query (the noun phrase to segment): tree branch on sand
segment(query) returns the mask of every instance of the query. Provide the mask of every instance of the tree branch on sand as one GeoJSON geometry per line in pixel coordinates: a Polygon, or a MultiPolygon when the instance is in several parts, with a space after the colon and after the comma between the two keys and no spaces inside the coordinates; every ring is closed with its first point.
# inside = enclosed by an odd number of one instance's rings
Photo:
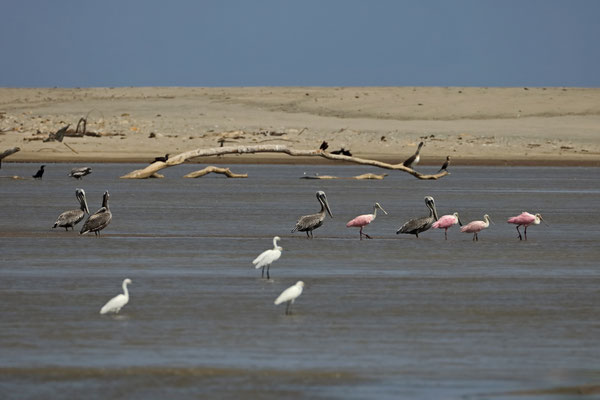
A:
{"type": "Polygon", "coordinates": [[[397,170],[405,172],[413,176],[418,179],[427,180],[436,180],[448,174],[447,171],[429,175],[423,174],[401,164],[390,164],[374,160],[364,159],[356,157],[332,154],[321,150],[300,150],[291,148],[284,145],[256,145],[252,146],[230,146],[202,149],[197,149],[185,152],[170,158],[165,162],[155,162],[143,169],[133,171],[121,177],[125,179],[144,179],[149,177],[161,169],[181,164],[191,158],[231,154],[277,153],[284,153],[291,156],[312,157],[320,157],[331,160],[350,162],[363,165],[368,165],[391,170],[397,170]]]}
{"type": "Polygon", "coordinates": [[[234,173],[228,168],[221,168],[214,166],[210,166],[198,171],[192,172],[184,176],[184,178],[196,178],[201,177],[210,173],[214,173],[223,174],[230,178],[247,178],[249,174],[238,174],[234,173]]]}

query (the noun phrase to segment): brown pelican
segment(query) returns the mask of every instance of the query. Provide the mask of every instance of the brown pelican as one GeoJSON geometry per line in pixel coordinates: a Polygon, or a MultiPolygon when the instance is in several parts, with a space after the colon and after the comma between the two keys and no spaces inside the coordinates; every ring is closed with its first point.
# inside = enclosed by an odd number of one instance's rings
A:
{"type": "Polygon", "coordinates": [[[321,209],[318,213],[310,215],[303,216],[299,218],[293,230],[291,231],[292,233],[296,231],[306,232],[308,239],[313,237],[312,231],[322,225],[325,218],[325,212],[327,211],[331,218],[333,218],[332,214],[330,210],[326,196],[323,191],[319,191],[315,194],[318,200],[321,205],[321,209]]]}
{"type": "Polygon", "coordinates": [[[450,162],[450,156],[447,156],[445,161],[442,166],[438,172],[438,173],[442,171],[446,170],[450,162]]]}
{"type": "Polygon", "coordinates": [[[430,229],[434,222],[438,220],[438,217],[435,205],[434,199],[430,196],[425,196],[424,201],[430,212],[428,217],[424,217],[412,219],[406,222],[396,233],[397,234],[403,233],[410,234],[415,234],[418,239],[418,234],[427,230],[430,229]]]}
{"type": "Polygon", "coordinates": [[[85,190],[77,188],[75,194],[80,204],[80,209],[77,209],[66,211],[60,214],[52,228],[60,227],[64,227],[67,232],[70,226],[73,231],[75,225],[80,222],[84,218],[86,213],[89,214],[89,211],[86,199],[85,190]]]}
{"type": "Polygon", "coordinates": [[[413,166],[417,165],[420,160],[420,151],[424,144],[424,142],[420,142],[416,151],[414,155],[413,155],[403,162],[404,167],[413,168],[413,166]]]}
{"type": "Polygon", "coordinates": [[[42,179],[42,177],[44,173],[44,169],[45,165],[41,165],[40,169],[33,175],[31,176],[35,179],[42,179]]]}
{"type": "Polygon", "coordinates": [[[104,229],[110,222],[112,218],[112,214],[109,208],[108,202],[109,196],[108,191],[104,191],[102,207],[95,213],[89,216],[85,223],[80,232],[81,235],[91,232],[94,232],[98,236],[100,230],[104,229]]]}
{"type": "Polygon", "coordinates": [[[85,176],[91,173],[92,171],[90,167],[76,167],[78,168],[74,168],[70,171],[69,176],[75,178],[79,180],[84,176],[85,176]]]}

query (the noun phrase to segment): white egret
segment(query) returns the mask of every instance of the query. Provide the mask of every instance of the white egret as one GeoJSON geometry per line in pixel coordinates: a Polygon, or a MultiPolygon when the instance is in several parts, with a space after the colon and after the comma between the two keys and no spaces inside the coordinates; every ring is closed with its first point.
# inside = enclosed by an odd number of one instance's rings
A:
{"type": "Polygon", "coordinates": [[[272,263],[280,258],[283,248],[277,245],[277,241],[282,240],[276,235],[273,239],[273,249],[266,250],[253,260],[252,262],[255,266],[256,269],[262,268],[261,278],[264,278],[265,267],[267,267],[267,279],[270,279],[269,271],[271,263],[272,263]]]}
{"type": "Polygon", "coordinates": [[[287,315],[291,314],[291,305],[294,303],[295,299],[299,297],[302,293],[305,282],[299,281],[296,284],[288,288],[281,293],[274,302],[275,305],[278,305],[284,302],[287,302],[285,314],[287,315]]]}
{"type": "Polygon", "coordinates": [[[100,314],[105,314],[113,312],[115,313],[119,313],[120,309],[126,305],[129,301],[129,293],[126,285],[133,283],[129,278],[123,280],[122,287],[124,292],[123,294],[119,294],[107,302],[100,310],[100,314]]]}

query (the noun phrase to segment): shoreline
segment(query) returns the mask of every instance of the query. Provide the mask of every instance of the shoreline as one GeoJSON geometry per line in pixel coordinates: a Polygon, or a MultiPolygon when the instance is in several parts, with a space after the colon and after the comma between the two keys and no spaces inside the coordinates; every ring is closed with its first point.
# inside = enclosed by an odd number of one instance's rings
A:
{"type": "MultiPolygon", "coordinates": [[[[413,154],[420,141],[425,142],[420,165],[441,165],[448,154],[452,157],[451,166],[468,165],[513,166],[600,166],[600,88],[384,87],[241,87],[219,88],[179,87],[50,89],[42,88],[0,88],[0,152],[17,145],[22,150],[7,157],[1,162],[65,162],[148,163],[156,157],[168,153],[173,156],[193,149],[264,144],[281,144],[298,149],[317,149],[323,140],[329,143],[329,151],[345,148],[357,157],[397,164],[413,154]],[[87,120],[87,136],[65,136],[63,143],[42,140],[68,124],[73,131],[81,117],[87,120]]],[[[191,161],[200,164],[340,164],[326,159],[297,157],[280,154],[257,153],[204,158],[191,161]]]]}

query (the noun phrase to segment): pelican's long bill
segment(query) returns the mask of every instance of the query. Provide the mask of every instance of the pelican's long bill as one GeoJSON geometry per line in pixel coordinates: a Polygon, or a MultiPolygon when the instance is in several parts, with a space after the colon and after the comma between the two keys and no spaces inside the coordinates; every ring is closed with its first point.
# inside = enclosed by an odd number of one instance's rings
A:
{"type": "Polygon", "coordinates": [[[333,216],[328,203],[327,198],[324,192],[322,191],[320,191],[318,195],[318,198],[321,203],[325,208],[330,217],[333,218],[333,216]]]}
{"type": "Polygon", "coordinates": [[[82,208],[88,215],[90,214],[86,198],[85,191],[82,189],[77,188],[79,189],[76,189],[76,196],[79,201],[82,208]]]}

